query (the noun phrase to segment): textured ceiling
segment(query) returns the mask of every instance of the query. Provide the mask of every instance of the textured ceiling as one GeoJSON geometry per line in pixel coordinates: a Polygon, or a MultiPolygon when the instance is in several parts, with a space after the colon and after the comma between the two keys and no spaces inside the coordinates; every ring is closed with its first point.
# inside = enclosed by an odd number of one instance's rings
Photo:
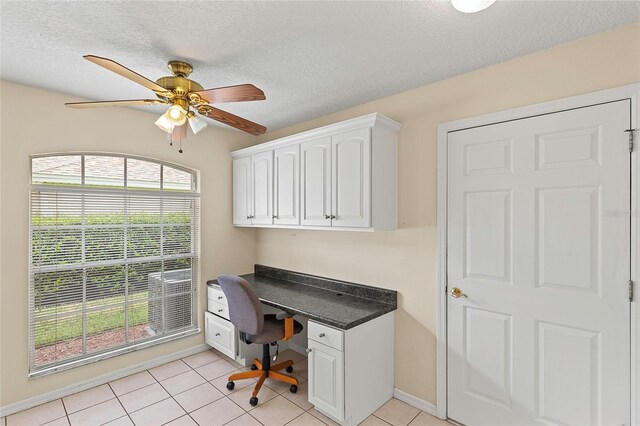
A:
{"type": "MultiPolygon", "coordinates": [[[[170,59],[186,60],[194,65],[193,78],[207,88],[251,82],[265,91],[267,101],[220,105],[225,109],[267,126],[272,130],[503,61],[568,41],[640,20],[640,1],[589,1],[499,1],[485,11],[470,15],[456,12],[448,1],[314,2],[106,1],[0,2],[1,36],[1,79],[98,100],[149,97],[152,93],[81,58],[86,53],[111,58],[153,80],[168,73],[165,64],[170,59]]],[[[146,109],[162,111],[161,107],[153,106],[146,109]]]]}

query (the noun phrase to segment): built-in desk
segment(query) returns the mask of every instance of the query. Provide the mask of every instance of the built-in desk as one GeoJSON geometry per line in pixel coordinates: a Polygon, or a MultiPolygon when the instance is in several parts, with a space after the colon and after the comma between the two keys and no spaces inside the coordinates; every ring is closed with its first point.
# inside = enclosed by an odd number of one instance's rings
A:
{"type": "MultiPolygon", "coordinates": [[[[253,286],[263,304],[307,318],[308,389],[309,401],[319,411],[343,425],[357,425],[393,396],[394,383],[394,312],[397,307],[397,292],[390,290],[263,266],[256,264],[254,274],[241,275],[253,286]]],[[[235,335],[235,330],[229,322],[224,295],[217,287],[217,280],[209,280],[209,304],[206,323],[207,342],[216,348],[216,342],[228,342],[231,334],[225,331],[229,326],[235,335]]],[[[237,353],[235,348],[229,352],[226,347],[228,355],[237,353]]]]}

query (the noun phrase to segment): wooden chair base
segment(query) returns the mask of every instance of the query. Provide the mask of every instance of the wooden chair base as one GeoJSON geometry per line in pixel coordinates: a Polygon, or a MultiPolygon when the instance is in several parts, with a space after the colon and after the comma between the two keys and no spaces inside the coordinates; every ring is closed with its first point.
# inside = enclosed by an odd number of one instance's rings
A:
{"type": "Polygon", "coordinates": [[[297,391],[298,380],[295,377],[279,372],[279,370],[283,370],[293,365],[293,360],[288,360],[272,366],[267,370],[263,370],[263,365],[259,360],[254,359],[253,363],[258,369],[249,371],[232,374],[228,378],[229,383],[239,380],[258,377],[258,380],[255,386],[252,394],[252,398],[257,398],[258,393],[267,377],[293,385],[297,391]]]}

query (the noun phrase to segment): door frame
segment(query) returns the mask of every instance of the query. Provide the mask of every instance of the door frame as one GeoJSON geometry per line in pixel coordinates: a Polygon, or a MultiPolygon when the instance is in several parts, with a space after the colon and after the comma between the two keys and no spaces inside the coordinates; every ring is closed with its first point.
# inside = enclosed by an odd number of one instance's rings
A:
{"type": "Polygon", "coordinates": [[[631,158],[632,199],[631,206],[631,279],[634,283],[634,300],[631,304],[631,414],[632,424],[640,425],[640,337],[640,271],[640,109],[637,104],[640,99],[640,82],[624,86],[517,108],[438,124],[437,185],[437,355],[436,365],[437,371],[437,396],[436,407],[437,417],[447,419],[447,295],[446,291],[447,279],[447,237],[448,137],[449,132],[542,115],[599,104],[627,99],[631,100],[631,118],[632,128],[637,129],[635,133],[635,146],[631,158]]]}

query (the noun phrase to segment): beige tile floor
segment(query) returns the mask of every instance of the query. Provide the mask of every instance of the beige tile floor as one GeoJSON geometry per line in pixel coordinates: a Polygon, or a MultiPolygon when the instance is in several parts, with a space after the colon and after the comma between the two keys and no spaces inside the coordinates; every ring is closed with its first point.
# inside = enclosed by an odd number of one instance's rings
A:
{"type": "MultiPolygon", "coordinates": [[[[253,379],[237,381],[233,392],[226,389],[226,377],[244,367],[215,350],[208,350],[197,354],[175,361],[26,410],[0,419],[0,426],[23,426],[52,425],[77,426],[109,425],[116,426],[132,425],[213,426],[221,425],[238,426],[282,426],[316,426],[335,425],[335,423],[314,409],[307,401],[307,369],[305,357],[292,351],[282,351],[279,360],[291,359],[295,360],[294,373],[300,382],[298,393],[290,394],[288,386],[275,381],[267,381],[259,393],[259,403],[255,408],[248,404],[252,389],[253,379]]],[[[361,424],[368,426],[432,426],[449,424],[396,399],[391,399],[361,424]]]]}

